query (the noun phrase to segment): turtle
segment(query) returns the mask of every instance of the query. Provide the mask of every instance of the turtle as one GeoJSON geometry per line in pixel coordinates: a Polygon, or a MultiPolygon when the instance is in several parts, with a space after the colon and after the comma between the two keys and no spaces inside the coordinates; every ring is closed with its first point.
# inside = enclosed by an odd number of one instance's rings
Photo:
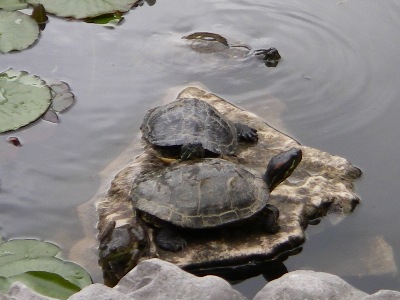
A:
{"type": "Polygon", "coordinates": [[[235,123],[228,120],[221,115],[213,106],[202,100],[194,98],[181,98],[177,100],[162,106],[159,106],[148,111],[141,126],[142,138],[149,144],[160,151],[166,157],[178,157],[182,160],[187,160],[195,158],[210,157],[214,157],[222,155],[234,155],[238,146],[237,144],[238,140],[252,143],[256,143],[258,140],[257,130],[241,123],[235,123]]]}
{"type": "Polygon", "coordinates": [[[182,39],[186,39],[191,42],[190,47],[194,50],[201,53],[225,53],[229,57],[234,56],[245,57],[250,55],[254,55],[259,58],[264,62],[267,67],[276,67],[281,57],[277,49],[273,47],[266,49],[261,49],[253,50],[249,45],[240,43],[236,44],[232,43],[229,43],[227,39],[219,34],[215,33],[207,32],[196,32],[182,37],[182,39]]]}
{"type": "Polygon", "coordinates": [[[181,232],[189,230],[204,230],[226,228],[243,224],[254,224],[261,227],[266,233],[273,234],[279,232],[278,218],[280,213],[276,207],[268,203],[270,192],[293,172],[302,159],[302,151],[298,148],[291,148],[272,157],[264,174],[260,174],[242,165],[219,158],[207,158],[200,161],[190,161],[180,162],[154,172],[145,172],[139,175],[133,183],[130,193],[130,198],[137,212],[138,216],[148,224],[155,226],[158,230],[155,235],[155,244],[160,248],[167,251],[179,251],[187,244],[181,232]]]}

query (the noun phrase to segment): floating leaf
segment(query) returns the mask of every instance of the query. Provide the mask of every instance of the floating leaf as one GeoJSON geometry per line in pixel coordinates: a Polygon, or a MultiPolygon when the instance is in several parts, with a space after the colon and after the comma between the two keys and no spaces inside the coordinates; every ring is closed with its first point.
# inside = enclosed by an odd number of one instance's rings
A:
{"type": "Polygon", "coordinates": [[[6,53],[15,50],[21,50],[25,49],[34,43],[38,39],[39,35],[39,27],[37,23],[29,16],[17,11],[14,12],[0,11],[0,52],[6,53]]]}
{"type": "Polygon", "coordinates": [[[61,259],[53,257],[40,257],[36,258],[22,258],[0,266],[0,276],[5,277],[9,277],[31,271],[37,271],[53,273],[58,274],[66,280],[80,288],[82,288],[92,283],[92,281],[85,269],[74,263],[61,260],[61,259]]]}
{"type": "Polygon", "coordinates": [[[121,14],[122,13],[113,13],[115,14],[110,14],[102,15],[97,17],[91,18],[86,19],[85,22],[90,23],[98,24],[103,26],[106,27],[114,28],[115,27],[121,22],[125,19],[124,18],[121,14]]]}
{"type": "Polygon", "coordinates": [[[75,103],[75,99],[73,94],[74,93],[70,92],[70,88],[68,84],[64,82],[60,81],[60,82],[49,83],[49,81],[46,81],[50,87],[53,93],[53,97],[51,106],[54,111],[60,113],[65,111],[69,108],[75,103]]]}
{"type": "Polygon", "coordinates": [[[60,122],[58,116],[54,110],[50,109],[46,111],[46,112],[42,117],[43,120],[53,123],[58,123],[60,122]]]}
{"type": "Polygon", "coordinates": [[[117,12],[125,12],[131,9],[134,4],[141,0],[115,0],[111,1],[107,0],[39,0],[28,0],[27,2],[30,4],[34,4],[41,3],[45,8],[47,12],[54,14],[60,17],[71,17],[77,19],[84,19],[117,12]]]}
{"type": "Polygon", "coordinates": [[[0,294],[6,292],[13,282],[20,281],[37,292],[47,296],[62,299],[66,299],[71,295],[77,292],[93,282],[86,270],[74,263],[70,262],[54,257],[61,251],[59,247],[51,243],[34,240],[26,240],[20,239],[0,243],[0,294]]]}
{"type": "Polygon", "coordinates": [[[0,74],[0,133],[11,130],[15,130],[32,122],[41,117],[42,114],[46,112],[51,103],[51,99],[52,97],[50,88],[39,77],[30,75],[26,72],[21,72],[11,69],[10,69],[0,74]]]}
{"type": "Polygon", "coordinates": [[[156,0],[145,0],[146,2],[149,6],[153,6],[156,2],[156,0]]]}
{"type": "Polygon", "coordinates": [[[48,18],[46,14],[46,13],[45,9],[43,5],[39,3],[34,6],[33,9],[31,16],[39,25],[42,25],[47,22],[48,18]]]}
{"type": "Polygon", "coordinates": [[[29,287],[36,292],[46,296],[55,298],[60,299],[68,299],[72,295],[80,290],[80,288],[66,280],[60,276],[56,274],[47,272],[39,272],[32,271],[28,272],[9,277],[0,277],[0,293],[6,293],[11,285],[15,282],[21,282],[29,287]]]}
{"type": "Polygon", "coordinates": [[[7,141],[17,147],[22,147],[22,143],[20,142],[19,138],[15,137],[9,137],[8,136],[7,141]]]}
{"type": "Polygon", "coordinates": [[[23,0],[1,0],[0,3],[0,9],[2,9],[8,11],[13,11],[26,8],[28,7],[27,3],[23,0]]]}
{"type": "Polygon", "coordinates": [[[60,248],[56,245],[48,242],[44,242],[32,239],[17,239],[15,240],[11,240],[0,244],[0,267],[3,265],[22,258],[54,257],[60,252],[60,248]]]}

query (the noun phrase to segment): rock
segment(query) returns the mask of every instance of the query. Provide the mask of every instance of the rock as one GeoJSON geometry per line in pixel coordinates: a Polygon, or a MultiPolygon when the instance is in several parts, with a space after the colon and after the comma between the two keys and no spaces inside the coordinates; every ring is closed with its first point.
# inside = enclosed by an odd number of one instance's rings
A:
{"type": "Polygon", "coordinates": [[[270,282],[255,296],[253,300],[301,300],[305,299],[312,300],[312,299],[319,300],[321,299],[340,300],[344,299],[349,300],[357,300],[366,299],[367,294],[355,288],[340,278],[334,275],[328,273],[303,270],[298,270],[286,274],[276,280],[270,282]]]}
{"type": "MultiPolygon", "coordinates": [[[[237,274],[242,274],[250,268],[266,271],[275,260],[283,261],[290,255],[297,254],[305,238],[305,232],[310,220],[322,217],[329,212],[344,215],[352,212],[361,199],[353,191],[355,179],[361,176],[361,171],[349,163],[346,159],[312,148],[301,145],[295,140],[273,128],[260,118],[231,104],[216,95],[195,87],[187,87],[179,94],[177,98],[197,98],[205,101],[216,108],[223,116],[232,121],[244,123],[258,130],[259,142],[255,145],[241,145],[233,160],[259,172],[263,172],[270,158],[275,154],[293,147],[302,148],[304,158],[289,179],[279,185],[271,194],[270,203],[280,210],[279,224],[281,229],[277,234],[269,235],[259,231],[250,231],[245,228],[240,228],[227,234],[222,234],[211,237],[207,235],[185,237],[188,246],[183,250],[174,253],[157,249],[153,243],[152,229],[147,227],[145,240],[137,229],[137,220],[135,210],[128,196],[134,179],[142,170],[161,163],[149,150],[135,157],[123,154],[112,163],[114,170],[117,165],[121,171],[116,175],[106,196],[101,196],[98,200],[97,206],[100,247],[100,261],[107,284],[114,285],[140,261],[156,257],[172,263],[195,274],[217,274],[227,277],[233,274],[232,270],[235,269],[237,274]],[[133,241],[127,241],[120,236],[130,236],[133,241]],[[118,244],[123,240],[125,244],[118,244]],[[118,257],[118,262],[113,258],[118,257]]],[[[128,152],[132,153],[132,149],[144,151],[139,139],[135,139],[132,143],[128,152]]]]}
{"type": "Polygon", "coordinates": [[[75,294],[68,298],[68,300],[90,300],[88,299],[105,300],[115,299],[122,300],[131,300],[132,298],[116,290],[117,289],[110,288],[102,284],[97,283],[88,286],[83,289],[79,292],[75,294]]]}
{"type": "Polygon", "coordinates": [[[191,299],[203,299],[236,300],[245,299],[241,294],[233,289],[228,282],[218,277],[214,276],[197,277],[184,271],[175,265],[158,259],[150,259],[139,264],[121,280],[114,289],[135,299],[191,299]]]}
{"type": "Polygon", "coordinates": [[[323,259],[326,257],[326,253],[332,251],[323,242],[316,252],[312,254],[313,259],[319,262],[318,269],[325,272],[336,274],[342,277],[373,276],[391,276],[395,277],[398,272],[398,269],[393,249],[384,236],[380,235],[367,237],[363,236],[356,236],[346,242],[346,246],[339,249],[331,254],[329,260],[323,259]]]}
{"type": "Polygon", "coordinates": [[[1,295],[0,293],[0,300],[52,300],[56,298],[47,297],[37,293],[22,283],[20,282],[16,282],[11,285],[6,295],[1,295]]]}
{"type": "MultiPolygon", "coordinates": [[[[67,299],[70,300],[113,300],[180,299],[184,300],[188,299],[245,300],[244,296],[232,288],[228,282],[216,276],[197,277],[184,271],[175,265],[158,259],[150,259],[139,264],[132,270],[113,288],[98,283],[90,285],[67,299]]],[[[343,300],[400,300],[400,291],[381,290],[371,295],[365,293],[353,287],[337,276],[328,273],[302,270],[287,273],[278,279],[269,282],[252,300],[294,300],[298,299],[319,300],[343,300]]],[[[0,300],[54,300],[54,298],[49,298],[38,294],[21,283],[17,282],[12,285],[6,295],[0,295],[0,300]]]]}
{"type": "Polygon", "coordinates": [[[386,290],[381,290],[373,294],[362,299],[363,300],[399,300],[400,298],[400,292],[396,291],[386,290]]]}

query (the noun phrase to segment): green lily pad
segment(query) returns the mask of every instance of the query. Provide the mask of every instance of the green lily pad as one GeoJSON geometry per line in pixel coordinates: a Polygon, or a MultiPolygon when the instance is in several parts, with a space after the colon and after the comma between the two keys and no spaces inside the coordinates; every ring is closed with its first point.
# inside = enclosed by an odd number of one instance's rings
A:
{"type": "Polygon", "coordinates": [[[10,277],[27,272],[32,271],[37,271],[53,273],[57,274],[66,280],[80,288],[82,288],[92,283],[92,281],[85,269],[74,263],[62,260],[58,258],[52,257],[39,257],[37,258],[22,258],[0,266],[0,276],[5,277],[10,277]]]}
{"type": "Polygon", "coordinates": [[[115,28],[118,24],[124,20],[124,17],[118,12],[119,13],[108,14],[99,16],[92,18],[87,18],[84,22],[97,24],[110,28],[115,28]]]}
{"type": "Polygon", "coordinates": [[[5,293],[14,282],[19,281],[23,283],[38,293],[51,297],[61,299],[65,299],[93,282],[86,270],[73,262],[65,261],[55,256],[59,254],[60,248],[54,244],[31,239],[27,240],[22,239],[18,239],[0,243],[0,294],[5,293]]]}
{"type": "Polygon", "coordinates": [[[34,43],[38,39],[39,35],[39,27],[37,23],[29,16],[18,11],[12,12],[4,11],[0,11],[0,52],[6,53],[15,50],[21,50],[25,49],[34,43]]]}
{"type": "Polygon", "coordinates": [[[80,288],[66,280],[57,274],[45,272],[30,271],[28,272],[9,277],[0,277],[0,293],[6,293],[10,287],[14,282],[21,282],[29,287],[38,293],[50,297],[60,299],[68,299],[72,295],[80,290],[80,288]]]}
{"type": "Polygon", "coordinates": [[[1,0],[0,3],[0,9],[2,9],[8,11],[13,11],[26,8],[28,7],[26,1],[22,0],[1,0]]]}
{"type": "Polygon", "coordinates": [[[41,117],[47,110],[51,103],[52,96],[50,88],[46,85],[44,81],[38,77],[30,75],[26,72],[22,71],[17,71],[13,69],[10,69],[0,74],[0,133],[12,130],[15,130],[32,122],[41,117]]]}
{"type": "Polygon", "coordinates": [[[22,239],[18,239],[14,240],[11,240],[0,244],[0,267],[5,264],[14,261],[24,258],[52,257],[56,256],[60,252],[60,248],[56,245],[48,242],[44,242],[36,240],[22,239]]]}
{"type": "Polygon", "coordinates": [[[141,0],[114,0],[112,1],[106,0],[38,0],[28,0],[27,2],[32,5],[34,4],[41,3],[45,7],[46,11],[60,17],[71,17],[77,19],[84,19],[117,12],[125,12],[131,9],[135,3],[139,2],[141,0]]]}

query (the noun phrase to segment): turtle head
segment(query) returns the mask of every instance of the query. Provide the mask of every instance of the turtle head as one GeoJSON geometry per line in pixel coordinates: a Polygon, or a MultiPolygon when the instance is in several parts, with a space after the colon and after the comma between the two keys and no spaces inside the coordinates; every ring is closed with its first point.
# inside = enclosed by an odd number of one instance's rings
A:
{"type": "Polygon", "coordinates": [[[302,150],[298,148],[292,148],[276,155],[270,160],[268,164],[267,169],[264,175],[264,179],[270,191],[271,191],[280,183],[290,176],[293,171],[297,166],[300,162],[302,158],[302,150]]]}

